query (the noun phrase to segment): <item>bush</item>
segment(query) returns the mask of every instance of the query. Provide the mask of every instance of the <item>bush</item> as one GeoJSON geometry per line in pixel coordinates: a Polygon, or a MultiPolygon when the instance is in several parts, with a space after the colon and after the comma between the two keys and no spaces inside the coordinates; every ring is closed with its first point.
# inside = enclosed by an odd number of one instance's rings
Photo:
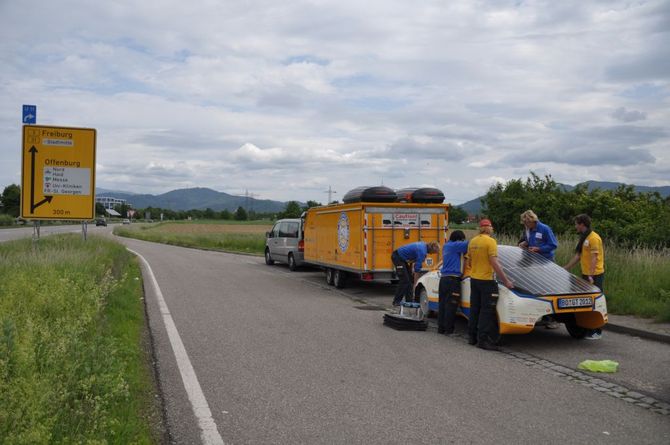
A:
{"type": "Polygon", "coordinates": [[[4,214],[0,214],[0,226],[9,226],[14,225],[15,221],[15,220],[16,219],[9,215],[4,214]]]}
{"type": "Polygon", "coordinates": [[[577,214],[587,213],[593,220],[593,228],[604,240],[614,242],[619,245],[630,247],[638,246],[656,248],[670,247],[670,224],[666,224],[670,217],[670,199],[661,197],[658,193],[636,193],[632,186],[621,186],[615,190],[598,190],[588,191],[584,184],[570,191],[566,191],[549,176],[542,178],[531,172],[531,176],[525,180],[519,179],[512,180],[503,185],[499,183],[491,187],[483,199],[484,203],[483,212],[492,219],[497,232],[513,235],[519,234],[522,229],[519,219],[520,214],[527,209],[533,209],[543,223],[549,224],[556,234],[571,234],[575,232],[573,220],[577,214]]]}

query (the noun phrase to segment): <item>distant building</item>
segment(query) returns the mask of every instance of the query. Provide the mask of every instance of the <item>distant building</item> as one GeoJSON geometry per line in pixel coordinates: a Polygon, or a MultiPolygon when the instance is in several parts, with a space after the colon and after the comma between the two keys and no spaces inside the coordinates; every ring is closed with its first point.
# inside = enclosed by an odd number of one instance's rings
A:
{"type": "Polygon", "coordinates": [[[100,196],[96,196],[95,201],[103,205],[105,209],[111,209],[113,210],[115,206],[120,205],[126,205],[127,203],[126,199],[121,199],[112,197],[100,196]]]}

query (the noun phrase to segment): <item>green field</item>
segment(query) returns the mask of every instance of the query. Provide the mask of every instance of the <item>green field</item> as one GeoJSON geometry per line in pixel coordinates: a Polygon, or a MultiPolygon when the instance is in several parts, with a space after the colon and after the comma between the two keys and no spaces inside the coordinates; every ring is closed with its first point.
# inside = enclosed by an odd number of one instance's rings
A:
{"type": "MultiPolygon", "coordinates": [[[[646,248],[622,248],[607,242],[605,246],[606,270],[604,286],[610,312],[616,314],[628,314],[657,319],[661,321],[670,321],[670,252],[666,250],[658,250],[646,248]]],[[[180,224],[168,223],[118,227],[114,229],[115,234],[156,242],[198,248],[236,252],[241,252],[262,255],[264,248],[265,232],[270,229],[271,223],[266,221],[231,224],[231,222],[212,221],[206,222],[198,221],[180,224]]],[[[556,258],[558,264],[565,264],[572,256],[577,241],[576,237],[560,237],[556,258]]],[[[506,236],[497,236],[499,243],[516,245],[518,238],[506,236]]],[[[462,226],[470,238],[476,231],[462,226]]],[[[578,266],[572,271],[580,275],[578,266]]]]}
{"type": "Polygon", "coordinates": [[[160,424],[160,409],[155,407],[155,394],[150,356],[146,349],[146,336],[141,275],[137,262],[121,245],[93,235],[85,242],[77,235],[53,235],[42,239],[35,245],[28,239],[0,244],[0,444],[96,443],[158,443],[152,425],[160,424]]]}
{"type": "Polygon", "coordinates": [[[198,221],[196,222],[184,222],[174,223],[170,222],[155,224],[137,224],[115,227],[113,231],[116,235],[179,246],[262,255],[265,247],[265,233],[271,229],[272,225],[271,221],[250,221],[246,222],[234,221],[198,221]]]}

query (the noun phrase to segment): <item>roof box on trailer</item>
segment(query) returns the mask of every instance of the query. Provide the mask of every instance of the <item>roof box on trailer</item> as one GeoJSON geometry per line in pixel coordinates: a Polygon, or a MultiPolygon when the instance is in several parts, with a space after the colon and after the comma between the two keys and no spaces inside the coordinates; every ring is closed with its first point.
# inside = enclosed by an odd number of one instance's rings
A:
{"type": "Polygon", "coordinates": [[[343,201],[344,203],[365,202],[397,202],[397,193],[390,188],[383,186],[362,186],[351,190],[345,194],[343,201]]]}
{"type": "Polygon", "coordinates": [[[406,188],[398,190],[396,192],[399,202],[426,203],[442,203],[445,198],[443,192],[438,189],[430,187],[425,187],[423,188],[406,188]]]}

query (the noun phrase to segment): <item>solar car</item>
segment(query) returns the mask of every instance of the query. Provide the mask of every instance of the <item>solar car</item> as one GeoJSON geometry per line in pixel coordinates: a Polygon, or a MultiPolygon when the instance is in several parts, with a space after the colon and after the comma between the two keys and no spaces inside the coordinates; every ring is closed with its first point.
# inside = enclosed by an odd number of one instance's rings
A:
{"type": "MultiPolygon", "coordinates": [[[[595,286],[589,282],[568,272],[560,266],[538,254],[513,246],[498,245],[498,259],[509,279],[515,284],[511,290],[499,282],[499,297],[497,308],[500,334],[523,334],[531,332],[538,321],[545,315],[552,315],[557,322],[564,323],[569,334],[575,338],[583,338],[589,330],[601,327],[608,322],[607,307],[605,295],[595,286]]],[[[415,290],[426,313],[438,311],[439,303],[438,289],[440,278],[440,270],[435,270],[423,275],[418,281],[415,290]]],[[[461,282],[462,296],[459,313],[467,319],[470,311],[470,280],[468,276],[461,282]]]]}

